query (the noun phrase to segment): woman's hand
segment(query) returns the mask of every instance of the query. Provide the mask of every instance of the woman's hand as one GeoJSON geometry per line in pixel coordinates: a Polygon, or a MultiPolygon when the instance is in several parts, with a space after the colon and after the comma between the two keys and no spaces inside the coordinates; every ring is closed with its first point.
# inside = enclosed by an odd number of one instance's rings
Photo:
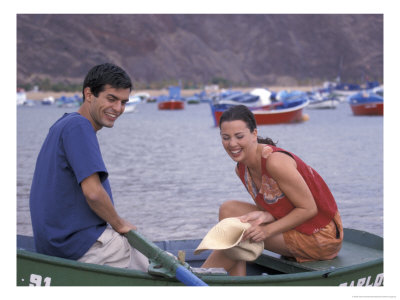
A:
{"type": "Polygon", "coordinates": [[[272,222],[276,220],[269,212],[258,210],[260,211],[254,211],[246,214],[238,218],[243,222],[247,222],[251,224],[251,228],[247,229],[242,239],[242,241],[249,239],[254,242],[259,242],[264,240],[268,237],[268,233],[265,225],[272,222]]]}
{"type": "Polygon", "coordinates": [[[258,226],[253,226],[246,230],[243,236],[242,241],[248,240],[249,239],[253,242],[259,242],[263,241],[271,235],[268,232],[267,225],[256,225],[258,226]]]}
{"type": "Polygon", "coordinates": [[[269,212],[258,210],[260,211],[253,211],[244,215],[239,217],[240,220],[244,223],[249,222],[252,226],[256,226],[262,224],[270,223],[276,220],[275,219],[269,212]]]}

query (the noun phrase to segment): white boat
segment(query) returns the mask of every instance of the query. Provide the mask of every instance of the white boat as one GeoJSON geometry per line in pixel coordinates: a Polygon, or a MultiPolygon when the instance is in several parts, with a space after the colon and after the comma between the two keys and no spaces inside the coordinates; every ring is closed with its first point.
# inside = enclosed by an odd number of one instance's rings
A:
{"type": "Polygon", "coordinates": [[[327,95],[323,93],[319,92],[308,93],[308,98],[310,101],[309,105],[306,107],[313,109],[335,109],[340,102],[335,96],[331,95],[327,95]]]}
{"type": "Polygon", "coordinates": [[[236,105],[241,104],[245,105],[250,108],[260,108],[271,105],[272,101],[275,97],[276,93],[274,93],[264,88],[257,88],[247,93],[239,91],[230,91],[232,90],[222,91],[214,100],[214,104],[223,105],[236,105]]]}
{"type": "Polygon", "coordinates": [[[125,105],[125,109],[124,112],[126,113],[130,113],[135,111],[138,103],[139,104],[142,100],[141,97],[136,95],[131,95],[129,98],[129,102],[125,105]]]}
{"type": "Polygon", "coordinates": [[[133,97],[139,97],[141,101],[146,101],[150,98],[150,94],[145,92],[140,92],[133,94],[132,98],[133,97]]]}
{"type": "Polygon", "coordinates": [[[50,97],[47,97],[41,100],[41,103],[44,105],[51,105],[55,103],[55,100],[53,96],[48,96],[50,97]]]}
{"type": "Polygon", "coordinates": [[[27,97],[25,91],[23,90],[17,90],[17,105],[25,105],[27,101],[27,97]]]}

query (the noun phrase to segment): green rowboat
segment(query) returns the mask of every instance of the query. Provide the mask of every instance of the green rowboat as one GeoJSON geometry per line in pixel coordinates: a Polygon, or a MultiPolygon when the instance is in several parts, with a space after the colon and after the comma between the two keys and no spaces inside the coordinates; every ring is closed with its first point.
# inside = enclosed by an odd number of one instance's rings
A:
{"type": "Polygon", "coordinates": [[[187,268],[193,276],[208,285],[223,286],[382,286],[384,278],[383,273],[383,238],[366,232],[352,229],[345,229],[343,246],[338,256],[334,260],[299,263],[283,258],[279,255],[265,250],[256,261],[247,264],[247,276],[228,276],[223,269],[204,269],[200,267],[211,251],[206,251],[198,255],[194,255],[194,251],[201,240],[183,240],[155,242],[150,245],[137,238],[137,232],[129,232],[127,236],[131,243],[136,245],[136,248],[150,258],[151,263],[148,272],[137,271],[84,263],[36,253],[32,237],[17,235],[17,275],[16,282],[18,286],[182,286],[184,281],[180,280],[175,272],[175,267],[169,267],[169,262],[160,261],[159,256],[163,256],[167,251],[179,257],[185,252],[185,262],[180,262],[170,255],[164,255],[174,264],[180,264],[187,268]]]}

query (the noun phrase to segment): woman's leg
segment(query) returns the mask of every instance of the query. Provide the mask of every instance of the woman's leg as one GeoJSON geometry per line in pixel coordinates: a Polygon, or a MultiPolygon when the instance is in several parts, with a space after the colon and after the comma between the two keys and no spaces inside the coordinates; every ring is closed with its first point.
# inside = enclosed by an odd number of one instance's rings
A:
{"type": "MultiPolygon", "coordinates": [[[[202,267],[207,268],[215,267],[216,268],[223,268],[232,276],[246,276],[246,262],[242,261],[233,260],[225,255],[223,251],[219,250],[216,250],[211,253],[202,266],[202,267]]],[[[220,206],[219,213],[219,220],[231,217],[238,217],[250,212],[260,210],[257,206],[253,204],[234,200],[226,201],[220,206]]],[[[283,234],[278,234],[264,240],[264,247],[268,250],[282,255],[291,257],[292,255],[285,243],[283,234]]]]}
{"type": "MultiPolygon", "coordinates": [[[[207,268],[224,268],[230,275],[235,276],[246,276],[246,262],[234,260],[225,255],[223,251],[219,250],[216,250],[211,253],[202,266],[202,267],[207,268]]],[[[219,212],[219,220],[221,220],[230,217],[238,217],[252,211],[259,210],[255,205],[249,203],[232,200],[223,203],[220,207],[219,212]]]]}
{"type": "Polygon", "coordinates": [[[238,217],[250,212],[260,210],[256,205],[250,203],[233,200],[232,200],[224,202],[220,207],[219,210],[219,218],[220,222],[223,219],[231,217],[238,217]]]}
{"type": "MultiPolygon", "coordinates": [[[[250,212],[260,210],[256,205],[250,203],[242,202],[234,200],[224,202],[220,207],[219,212],[219,220],[221,220],[230,217],[238,217],[250,212]]],[[[285,243],[284,239],[283,234],[278,234],[264,240],[264,245],[265,249],[285,256],[292,256],[292,255],[285,243]]]]}

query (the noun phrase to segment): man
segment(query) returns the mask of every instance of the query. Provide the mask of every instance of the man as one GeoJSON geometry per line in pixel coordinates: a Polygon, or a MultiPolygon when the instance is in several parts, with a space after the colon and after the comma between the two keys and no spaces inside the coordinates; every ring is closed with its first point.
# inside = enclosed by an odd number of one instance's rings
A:
{"type": "Polygon", "coordinates": [[[105,264],[117,267],[137,269],[147,271],[148,259],[135,249],[130,246],[123,234],[131,230],[136,230],[136,227],[119,216],[114,207],[111,190],[108,179],[108,173],[102,158],[96,134],[103,127],[113,127],[115,121],[123,113],[132,88],[131,80],[124,70],[117,66],[108,63],[93,67],[88,73],[83,84],[83,103],[77,112],[64,114],[50,129],[38,156],[30,194],[30,205],[32,224],[36,248],[40,253],[97,264],[105,264]]]}

